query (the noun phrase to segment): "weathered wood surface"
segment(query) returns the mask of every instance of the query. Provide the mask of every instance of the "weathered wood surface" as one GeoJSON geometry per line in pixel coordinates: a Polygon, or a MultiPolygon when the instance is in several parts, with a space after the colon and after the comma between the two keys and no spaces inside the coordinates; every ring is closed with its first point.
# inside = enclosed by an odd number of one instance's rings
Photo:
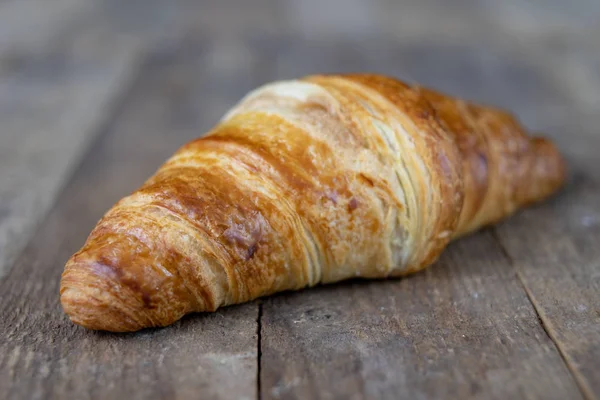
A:
{"type": "MultiPolygon", "coordinates": [[[[518,217],[504,222],[496,228],[498,238],[515,268],[521,281],[545,328],[556,344],[583,391],[590,399],[600,394],[600,370],[598,362],[600,358],[600,232],[600,177],[596,152],[600,147],[600,136],[597,131],[600,121],[597,116],[590,118],[582,116],[579,124],[563,127],[558,133],[579,137],[580,143],[573,145],[573,152],[566,150],[570,161],[570,182],[560,197],[544,205],[523,211],[518,217]],[[534,232],[532,226],[538,227],[534,232]]],[[[600,104],[600,91],[597,98],[600,104]]]]}
{"type": "Polygon", "coordinates": [[[409,0],[241,1],[89,1],[55,0],[47,13],[40,11],[41,0],[0,1],[0,316],[0,398],[308,398],[600,398],[600,257],[599,253],[600,197],[597,151],[600,147],[600,27],[596,24],[600,3],[587,0],[573,2],[466,0],[409,0]],[[553,138],[567,155],[571,172],[571,184],[555,199],[522,212],[502,224],[453,244],[437,265],[423,273],[402,280],[344,283],[275,297],[205,315],[190,316],[170,328],[127,335],[92,333],[71,325],[58,306],[58,282],[64,261],[76,250],[104,210],[143,181],[176,147],[207,130],[241,95],[262,82],[317,72],[369,71],[398,76],[465,97],[512,109],[529,127],[553,138]],[[34,229],[55,204],[38,230],[34,229]]]}
{"type": "Polygon", "coordinates": [[[128,86],[140,54],[139,43],[116,35],[100,36],[96,25],[79,25],[86,13],[77,11],[81,8],[67,1],[58,2],[56,11],[52,6],[47,19],[36,14],[31,22],[25,21],[30,14],[26,10],[34,10],[43,15],[46,2],[24,2],[29,6],[18,8],[19,1],[0,4],[0,37],[0,119],[1,123],[0,150],[0,277],[5,273],[53,202],[70,172],[110,114],[114,103],[128,86]],[[36,18],[46,21],[37,30],[30,27],[27,35],[17,28],[16,21],[40,24],[36,18]],[[10,7],[10,12],[2,13],[3,9],[10,7]],[[23,16],[16,12],[27,12],[23,16]]]}
{"type": "MultiPolygon", "coordinates": [[[[541,207],[524,211],[518,218],[508,221],[497,228],[499,240],[505,246],[507,254],[540,317],[542,323],[556,344],[583,390],[591,398],[600,392],[600,372],[598,362],[600,355],[600,249],[600,214],[598,208],[600,201],[600,187],[598,179],[585,171],[578,170],[575,163],[573,180],[561,198],[541,207]],[[532,233],[531,224],[538,225],[539,229],[532,233]]],[[[595,146],[600,149],[600,142],[595,146]]]]}
{"type": "Polygon", "coordinates": [[[56,38],[68,32],[93,6],[93,2],[81,2],[77,0],[53,0],[50,8],[47,0],[22,0],[18,1],[4,1],[0,3],[0,59],[3,66],[12,59],[46,52],[49,46],[55,44],[56,38]]]}
{"type": "Polygon", "coordinates": [[[437,265],[425,272],[404,280],[343,284],[267,299],[263,305],[261,345],[261,386],[264,398],[337,398],[360,399],[494,398],[499,399],[524,397],[550,399],[581,398],[577,387],[550,338],[546,335],[514,272],[489,232],[482,232],[451,246],[437,265]]]}

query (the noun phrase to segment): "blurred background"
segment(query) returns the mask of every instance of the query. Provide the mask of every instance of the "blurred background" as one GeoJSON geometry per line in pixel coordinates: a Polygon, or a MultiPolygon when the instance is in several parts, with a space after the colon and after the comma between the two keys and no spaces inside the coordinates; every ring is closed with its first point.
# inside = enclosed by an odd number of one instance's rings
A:
{"type": "Polygon", "coordinates": [[[596,145],[600,94],[600,0],[308,0],[170,0],[0,0],[0,270],[13,259],[81,161],[93,154],[99,138],[114,135],[102,165],[114,165],[106,179],[121,183],[109,200],[115,199],[136,185],[181,144],[204,133],[247,91],[267,81],[297,77],[312,73],[366,71],[388,74],[474,100],[511,109],[529,128],[553,137],[572,157],[594,157],[587,149],[596,145]],[[134,171],[128,179],[120,175],[123,170],[134,171]]]}

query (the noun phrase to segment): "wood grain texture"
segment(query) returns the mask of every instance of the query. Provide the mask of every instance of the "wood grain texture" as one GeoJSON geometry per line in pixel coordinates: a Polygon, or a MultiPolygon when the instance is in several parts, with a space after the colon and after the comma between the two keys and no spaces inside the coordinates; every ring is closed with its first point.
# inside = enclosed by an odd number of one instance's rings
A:
{"type": "MultiPolygon", "coordinates": [[[[506,222],[496,229],[499,241],[504,246],[546,329],[557,345],[587,398],[600,398],[600,371],[598,367],[600,356],[600,247],[600,178],[593,168],[571,158],[572,180],[561,197],[551,203],[522,212],[520,217],[506,222]]],[[[589,150],[600,147],[600,140],[589,144],[589,150]]]]}
{"type": "MultiPolygon", "coordinates": [[[[567,156],[571,179],[562,194],[553,201],[521,212],[518,217],[505,222],[495,229],[498,241],[515,267],[519,277],[546,330],[556,344],[585,396],[590,399],[600,397],[600,378],[598,363],[600,356],[600,253],[597,245],[600,241],[600,176],[597,171],[597,150],[600,146],[598,133],[600,106],[600,61],[598,43],[591,44],[577,35],[566,35],[553,46],[534,49],[530,53],[531,65],[553,83],[562,93],[563,99],[553,106],[549,105],[548,96],[540,97],[535,106],[524,110],[524,116],[557,141],[567,156]]],[[[573,15],[586,9],[591,16],[597,4],[590,3],[583,7],[571,10],[573,15]]]]}
{"type": "Polygon", "coordinates": [[[0,277],[4,274],[28,240],[34,228],[53,203],[71,170],[77,162],[100,126],[111,113],[111,106],[127,86],[136,67],[140,49],[135,41],[124,40],[114,35],[104,38],[96,37],[97,31],[85,29],[74,30],[54,45],[53,50],[27,56],[11,70],[0,71],[0,118],[2,122],[2,133],[0,137],[0,277]]]}
{"type": "Polygon", "coordinates": [[[545,398],[550,399],[581,398],[577,386],[570,375],[553,343],[540,326],[536,315],[512,268],[488,232],[482,232],[451,245],[438,264],[423,273],[398,281],[358,282],[327,287],[267,299],[263,305],[262,330],[261,385],[264,398],[374,398],[415,399],[438,398],[545,398]]]}
{"type": "Polygon", "coordinates": [[[315,38],[334,35],[334,36],[368,34],[378,27],[377,12],[381,2],[373,2],[366,0],[307,0],[299,2],[291,0],[283,1],[283,15],[290,23],[291,29],[301,35],[315,38]]]}
{"type": "MultiPolygon", "coordinates": [[[[0,283],[0,329],[3,333],[0,339],[0,398],[188,398],[198,396],[205,398],[256,398],[256,331],[257,305],[249,304],[208,315],[196,315],[164,330],[145,331],[136,335],[113,335],[91,332],[73,325],[63,313],[58,302],[58,282],[66,259],[81,245],[95,222],[110,205],[142,182],[178,146],[201,132],[212,117],[202,111],[204,104],[211,101],[224,109],[231,105],[199,95],[207,90],[209,81],[199,75],[198,59],[191,59],[184,54],[201,54],[200,47],[192,47],[181,53],[163,52],[151,57],[131,93],[118,108],[123,110],[101,139],[93,143],[71,182],[59,198],[57,204],[11,271],[0,283]]],[[[228,103],[238,98],[239,92],[220,93],[228,103]]],[[[239,86],[256,84],[250,81],[239,86]]]]}
{"type": "Polygon", "coordinates": [[[49,46],[56,42],[56,38],[66,33],[93,7],[93,2],[82,2],[75,0],[53,0],[50,8],[47,0],[18,0],[16,1],[0,2],[0,70],[8,64],[15,61],[15,59],[46,52],[49,46]]]}

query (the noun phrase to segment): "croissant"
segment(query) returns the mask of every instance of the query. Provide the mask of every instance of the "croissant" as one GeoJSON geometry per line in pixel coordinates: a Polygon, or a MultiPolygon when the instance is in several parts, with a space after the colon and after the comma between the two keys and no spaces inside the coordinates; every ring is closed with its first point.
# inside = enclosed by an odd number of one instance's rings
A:
{"type": "Polygon", "coordinates": [[[516,120],[504,111],[467,102],[380,75],[349,75],[313,76],[265,85],[247,95],[205,136],[181,147],[141,188],[118,202],[98,223],[83,246],[66,264],[60,288],[62,306],[73,322],[88,328],[112,331],[133,331],[148,327],[170,325],[187,313],[206,311],[272,294],[356,277],[367,278],[399,277],[433,264],[449,241],[506,217],[520,207],[541,200],[556,191],[565,181],[565,165],[555,146],[543,138],[529,138],[516,120]]]}

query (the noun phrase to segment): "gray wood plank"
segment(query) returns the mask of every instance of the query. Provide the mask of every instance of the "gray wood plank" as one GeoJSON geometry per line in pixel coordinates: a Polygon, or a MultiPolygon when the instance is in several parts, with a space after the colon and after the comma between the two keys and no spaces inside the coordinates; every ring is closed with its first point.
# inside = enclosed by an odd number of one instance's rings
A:
{"type": "Polygon", "coordinates": [[[372,9],[376,10],[378,26],[372,30],[379,30],[385,36],[393,35],[399,39],[414,38],[426,39],[431,38],[452,42],[482,40],[490,40],[498,44],[513,46],[525,45],[530,49],[534,49],[545,42],[551,46],[555,46],[566,39],[575,38],[577,42],[596,42],[600,29],[596,19],[600,11],[599,3],[594,0],[575,0],[567,3],[557,0],[511,0],[499,2],[494,0],[457,0],[450,2],[442,0],[377,0],[368,2],[372,9]]]}
{"type": "Polygon", "coordinates": [[[283,16],[289,22],[289,27],[295,34],[315,38],[326,36],[332,36],[371,34],[378,29],[377,12],[381,2],[365,0],[305,0],[301,1],[287,0],[282,2],[283,16]]]}
{"type": "Polygon", "coordinates": [[[592,29],[598,31],[597,15],[600,15],[600,3],[594,0],[575,0],[568,3],[558,0],[510,0],[499,2],[492,0],[478,0],[484,10],[501,24],[507,30],[511,30],[514,35],[525,35],[538,36],[545,33],[559,34],[563,36],[581,33],[589,34],[592,29]]]}
{"type": "MultiPolygon", "coordinates": [[[[571,180],[563,192],[554,201],[522,212],[519,216],[504,223],[496,229],[499,242],[504,246],[546,329],[556,343],[587,398],[600,398],[600,247],[600,178],[596,151],[600,146],[600,141],[595,135],[595,140],[585,140],[577,146],[580,153],[585,147],[589,157],[570,157],[571,180]]],[[[585,138],[574,131],[564,130],[564,134],[574,138],[585,138]]]]}
{"type": "MultiPolygon", "coordinates": [[[[570,180],[564,191],[551,202],[523,211],[516,217],[500,225],[496,230],[498,240],[511,259],[524,286],[546,329],[559,348],[562,355],[587,398],[600,398],[600,278],[600,253],[597,245],[600,241],[600,180],[597,151],[600,146],[598,132],[600,109],[600,55],[598,43],[581,42],[572,37],[564,37],[561,43],[528,51],[534,66],[566,96],[552,114],[541,114],[540,103],[547,103],[547,97],[541,97],[537,105],[524,111],[537,127],[554,137],[567,157],[570,173],[570,180]]],[[[595,36],[589,31],[588,38],[595,36]]],[[[578,12],[577,5],[572,12],[578,12]]]]}
{"type": "Polygon", "coordinates": [[[512,268],[488,231],[464,239],[450,247],[437,265],[424,272],[403,280],[345,283],[267,299],[263,304],[262,326],[261,385],[263,398],[378,398],[401,399],[454,398],[528,398],[553,399],[580,398],[580,393],[552,341],[545,333],[512,268]]]}
{"type": "Polygon", "coordinates": [[[53,43],[57,37],[69,30],[79,19],[93,8],[94,1],[83,2],[76,0],[54,0],[50,1],[44,0],[14,0],[0,3],[0,70],[8,64],[18,62],[20,58],[45,52],[47,47],[53,43]]]}
{"type": "Polygon", "coordinates": [[[0,137],[0,277],[5,273],[25,244],[36,225],[52,204],[70,171],[77,162],[100,126],[111,113],[112,104],[127,86],[135,70],[140,51],[139,43],[111,35],[101,37],[96,30],[84,28],[74,30],[42,53],[24,59],[15,69],[0,72],[0,118],[2,122],[2,133],[0,137]]]}
{"type": "Polygon", "coordinates": [[[281,15],[281,2],[277,0],[222,0],[218,1],[204,0],[192,0],[194,13],[183,17],[182,22],[189,25],[197,35],[204,35],[209,34],[215,37],[241,38],[247,35],[268,34],[279,36],[286,33],[289,29],[281,15]]]}
{"type": "Polygon", "coordinates": [[[228,308],[213,314],[191,316],[166,329],[148,330],[136,334],[122,335],[92,332],[71,324],[61,310],[58,300],[59,277],[66,259],[82,244],[93,225],[110,205],[142,183],[175,149],[216,122],[215,112],[220,114],[238,98],[240,87],[256,85],[255,76],[235,73],[239,81],[227,84],[231,77],[205,65],[204,50],[212,47],[192,41],[175,49],[164,49],[145,64],[133,90],[122,103],[116,120],[90,148],[74,177],[58,200],[56,205],[10,273],[0,283],[0,332],[0,398],[135,398],[139,399],[178,398],[233,398],[248,399],[256,397],[257,355],[257,304],[249,304],[228,308]]]}

